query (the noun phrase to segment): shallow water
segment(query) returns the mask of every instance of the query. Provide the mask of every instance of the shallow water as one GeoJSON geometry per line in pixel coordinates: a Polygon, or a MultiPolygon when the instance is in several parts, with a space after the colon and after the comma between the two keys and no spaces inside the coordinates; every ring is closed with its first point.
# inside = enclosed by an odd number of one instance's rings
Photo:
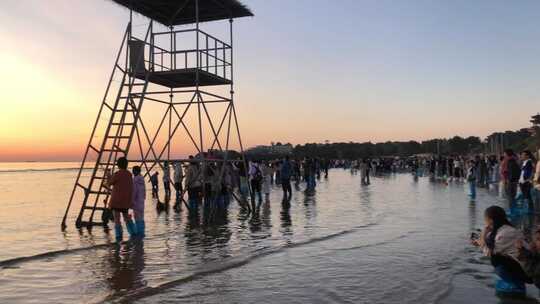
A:
{"type": "MultiPolygon", "coordinates": [[[[494,193],[480,190],[476,203],[468,202],[463,184],[455,183],[446,184],[430,182],[426,177],[416,181],[408,174],[374,177],[370,186],[361,186],[359,176],[340,169],[331,170],[329,178],[320,180],[315,195],[306,195],[301,188],[294,190],[290,209],[282,206],[280,188],[273,188],[269,203],[264,203],[258,217],[253,218],[241,212],[234,202],[223,221],[210,225],[188,218],[186,212],[156,212],[151,200],[147,201],[147,238],[142,242],[126,243],[120,246],[112,244],[113,236],[99,229],[77,231],[74,227],[72,218],[65,233],[60,232],[60,223],[76,171],[71,169],[49,170],[54,167],[73,168],[71,164],[48,166],[40,165],[41,171],[27,171],[23,165],[6,171],[7,165],[0,165],[0,282],[0,303],[98,303],[102,302],[171,303],[468,303],[516,303],[511,299],[498,298],[493,291],[494,275],[488,261],[468,243],[469,232],[482,226],[482,212],[490,204],[503,204],[494,193]]],[[[539,291],[530,286],[527,300],[518,302],[535,302],[539,291]]],[[[523,226],[537,221],[533,218],[524,220],[523,226]]]]}

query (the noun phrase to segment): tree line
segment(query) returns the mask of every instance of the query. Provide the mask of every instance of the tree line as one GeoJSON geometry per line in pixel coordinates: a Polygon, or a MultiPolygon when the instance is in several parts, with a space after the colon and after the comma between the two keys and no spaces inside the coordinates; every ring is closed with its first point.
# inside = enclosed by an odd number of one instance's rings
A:
{"type": "MultiPolygon", "coordinates": [[[[384,156],[391,156],[408,157],[413,155],[424,154],[462,155],[469,154],[490,154],[501,155],[504,149],[510,148],[516,151],[527,149],[535,152],[540,146],[540,113],[531,117],[532,128],[524,128],[515,131],[495,132],[489,135],[483,141],[480,137],[474,136],[464,137],[456,136],[449,138],[441,138],[422,141],[389,141],[381,143],[364,142],[360,143],[355,142],[321,143],[309,143],[296,145],[291,153],[293,157],[301,158],[308,157],[313,157],[331,159],[355,159],[384,156]]],[[[250,154],[249,158],[260,159],[271,159],[285,156],[281,155],[250,154]]]]}

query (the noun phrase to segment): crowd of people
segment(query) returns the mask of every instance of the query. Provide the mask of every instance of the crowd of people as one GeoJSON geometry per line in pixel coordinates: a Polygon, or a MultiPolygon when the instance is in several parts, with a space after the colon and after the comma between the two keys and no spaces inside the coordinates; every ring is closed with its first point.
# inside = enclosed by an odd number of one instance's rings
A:
{"type": "Polygon", "coordinates": [[[463,182],[467,182],[469,187],[469,194],[473,201],[476,197],[477,188],[485,188],[497,191],[501,197],[506,197],[511,214],[517,212],[517,201],[523,202],[527,210],[531,213],[534,208],[533,199],[531,194],[533,190],[534,178],[540,176],[540,166],[536,164],[536,160],[530,150],[524,150],[518,155],[511,149],[507,149],[500,157],[493,155],[451,156],[444,156],[421,158],[412,158],[407,161],[408,167],[411,168],[413,175],[418,176],[428,174],[431,178],[441,180],[447,183],[451,181],[463,182]]]}
{"type": "MultiPolygon", "coordinates": [[[[270,161],[250,160],[229,161],[208,155],[204,155],[204,161],[191,155],[187,162],[172,162],[166,161],[159,164],[161,170],[156,170],[149,175],[152,198],[158,210],[162,210],[166,207],[172,196],[171,185],[175,192],[174,209],[180,211],[184,204],[192,216],[197,216],[200,210],[214,214],[225,211],[233,198],[243,207],[253,212],[257,212],[263,202],[268,202],[272,185],[280,186],[283,192],[283,203],[288,204],[292,198],[292,182],[298,188],[301,183],[305,183],[305,191],[310,194],[316,189],[317,181],[321,176],[328,177],[328,170],[333,164],[329,161],[315,158],[291,159],[287,156],[282,159],[270,161]],[[164,195],[164,201],[160,196],[160,185],[163,185],[164,195]],[[187,193],[187,200],[183,199],[187,193]]],[[[111,188],[111,194],[107,208],[111,210],[114,221],[115,236],[117,241],[121,241],[123,237],[122,218],[131,237],[144,236],[145,224],[144,225],[145,182],[139,166],[133,166],[132,173],[128,171],[128,161],[124,156],[117,160],[117,171],[112,175],[106,173],[106,185],[111,188]],[[129,209],[133,209],[133,214],[129,214],[129,209]]]]}
{"type": "Polygon", "coordinates": [[[540,227],[532,228],[532,234],[526,237],[523,231],[515,227],[510,220],[520,214],[517,211],[517,202],[521,201],[524,208],[530,213],[534,212],[534,196],[539,197],[540,189],[540,162],[536,163],[531,152],[527,150],[522,151],[518,157],[511,149],[504,150],[504,155],[498,159],[494,157],[475,157],[469,160],[466,178],[471,188],[471,195],[475,195],[475,186],[490,187],[488,186],[499,187],[506,197],[509,208],[508,212],[500,206],[492,206],[486,209],[484,214],[485,226],[479,235],[471,234],[471,243],[481,248],[484,254],[489,257],[499,279],[496,284],[496,290],[501,293],[516,295],[524,295],[526,291],[526,284],[533,284],[540,288],[540,227]]]}

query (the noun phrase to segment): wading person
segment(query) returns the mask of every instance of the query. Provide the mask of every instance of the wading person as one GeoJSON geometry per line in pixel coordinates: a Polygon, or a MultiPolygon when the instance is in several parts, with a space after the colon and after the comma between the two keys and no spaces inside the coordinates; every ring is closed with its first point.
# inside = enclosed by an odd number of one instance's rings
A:
{"type": "Polygon", "coordinates": [[[183,191],[182,182],[184,177],[183,172],[182,166],[180,162],[176,162],[173,166],[174,172],[173,176],[173,180],[174,184],[173,185],[175,189],[176,199],[175,206],[176,208],[180,207],[180,203],[182,191],[183,191]]]}
{"type": "Polygon", "coordinates": [[[504,153],[504,159],[501,165],[501,176],[503,181],[505,192],[508,202],[511,214],[515,216],[517,211],[516,209],[515,200],[517,192],[518,183],[520,178],[521,173],[521,169],[518,163],[514,153],[512,149],[507,149],[504,153]]]}
{"type": "Polygon", "coordinates": [[[323,161],[323,165],[324,177],[327,178],[328,178],[329,165],[329,161],[328,159],[324,159],[323,161]]]}
{"type": "Polygon", "coordinates": [[[249,191],[248,180],[248,176],[244,161],[242,161],[238,163],[237,168],[238,176],[238,180],[239,186],[238,184],[240,195],[241,193],[241,198],[243,201],[247,201],[247,196],[249,191]]]}
{"type": "Polygon", "coordinates": [[[368,165],[366,160],[364,159],[360,161],[359,166],[360,173],[361,177],[361,184],[364,185],[368,185],[368,181],[367,177],[368,173],[368,165]]]}
{"type": "Polygon", "coordinates": [[[249,174],[251,189],[251,197],[252,205],[255,209],[255,197],[257,193],[259,205],[262,201],[261,185],[262,183],[263,177],[261,169],[258,164],[257,162],[252,162],[248,173],[249,174]]]}
{"type": "Polygon", "coordinates": [[[476,193],[477,173],[477,164],[474,160],[470,160],[467,175],[467,180],[469,187],[469,196],[473,201],[476,197],[476,193]]]}
{"type": "Polygon", "coordinates": [[[200,200],[202,193],[201,172],[198,163],[192,160],[194,156],[190,156],[190,163],[187,169],[185,181],[185,186],[187,190],[188,194],[189,206],[191,212],[197,212],[200,204],[200,200]]]}
{"type": "Polygon", "coordinates": [[[283,191],[283,199],[284,201],[288,201],[292,198],[291,177],[293,169],[290,162],[289,156],[286,156],[282,163],[281,168],[280,177],[281,175],[281,183],[283,191]]]}
{"type": "Polygon", "coordinates": [[[521,153],[521,157],[522,163],[521,172],[519,182],[520,189],[522,193],[524,204],[526,203],[530,213],[534,209],[534,205],[532,199],[531,190],[532,192],[532,183],[534,172],[534,167],[532,157],[532,153],[528,150],[526,150],[521,153]]]}
{"type": "Polygon", "coordinates": [[[182,163],[178,162],[174,164],[174,173],[173,177],[174,185],[174,189],[176,192],[176,200],[179,201],[182,194],[182,181],[184,178],[184,172],[182,169],[182,163]]]}
{"type": "Polygon", "coordinates": [[[145,199],[146,195],[144,179],[141,175],[141,168],[138,166],[134,166],[132,170],[133,174],[133,207],[134,215],[136,230],[136,235],[141,237],[145,236],[144,208],[145,199]]]}
{"type": "Polygon", "coordinates": [[[281,180],[281,175],[280,177],[281,171],[281,161],[277,161],[274,163],[275,167],[275,182],[276,184],[280,184],[281,180]]]}
{"type": "Polygon", "coordinates": [[[114,216],[116,241],[121,243],[123,236],[123,231],[120,216],[122,216],[129,234],[132,236],[135,234],[135,227],[129,215],[128,209],[132,208],[133,200],[133,183],[132,174],[127,170],[128,162],[125,157],[120,157],[117,161],[117,166],[119,170],[111,176],[109,174],[107,181],[107,185],[112,187],[112,191],[108,206],[112,211],[114,216]]]}
{"type": "Polygon", "coordinates": [[[295,185],[296,187],[298,186],[300,182],[302,177],[301,164],[300,160],[296,159],[293,164],[294,172],[295,185]]]}
{"type": "Polygon", "coordinates": [[[264,193],[266,202],[267,201],[269,201],[269,197],[271,188],[272,180],[272,175],[274,174],[273,169],[269,164],[268,162],[264,162],[261,166],[262,173],[263,175],[262,188],[262,192],[264,193]]]}
{"type": "Polygon", "coordinates": [[[366,184],[369,185],[370,185],[370,181],[371,165],[371,161],[369,158],[366,162],[366,184]]]}
{"type": "Polygon", "coordinates": [[[489,257],[497,275],[501,278],[496,283],[497,292],[510,293],[525,294],[525,283],[532,283],[532,280],[527,275],[518,260],[519,251],[514,244],[523,239],[522,233],[511,224],[506,217],[506,213],[503,208],[496,206],[491,206],[485,210],[484,216],[485,226],[481,234],[479,239],[472,239],[471,243],[482,248],[485,255],[489,257]]]}
{"type": "Polygon", "coordinates": [[[159,184],[159,174],[157,171],[152,175],[150,177],[150,181],[152,189],[152,198],[158,198],[159,184]]]}
{"type": "Polygon", "coordinates": [[[170,174],[170,169],[169,162],[165,161],[163,167],[163,178],[162,176],[164,188],[166,199],[170,197],[171,192],[170,185],[171,181],[170,174]]]}

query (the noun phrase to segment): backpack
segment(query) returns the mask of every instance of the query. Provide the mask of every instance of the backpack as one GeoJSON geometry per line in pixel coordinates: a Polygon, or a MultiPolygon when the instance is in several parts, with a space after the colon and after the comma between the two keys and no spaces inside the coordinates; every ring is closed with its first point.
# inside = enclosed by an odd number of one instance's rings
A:
{"type": "Polygon", "coordinates": [[[253,179],[253,180],[257,182],[261,182],[263,178],[262,173],[259,167],[257,166],[255,166],[256,171],[255,172],[253,179]]]}
{"type": "Polygon", "coordinates": [[[508,165],[507,163],[508,169],[508,180],[513,183],[517,183],[519,181],[521,173],[521,169],[517,161],[513,158],[512,158],[508,160],[508,165]]]}
{"type": "Polygon", "coordinates": [[[468,172],[467,176],[467,180],[468,182],[472,182],[476,181],[476,169],[475,167],[471,167],[468,172]]]}

